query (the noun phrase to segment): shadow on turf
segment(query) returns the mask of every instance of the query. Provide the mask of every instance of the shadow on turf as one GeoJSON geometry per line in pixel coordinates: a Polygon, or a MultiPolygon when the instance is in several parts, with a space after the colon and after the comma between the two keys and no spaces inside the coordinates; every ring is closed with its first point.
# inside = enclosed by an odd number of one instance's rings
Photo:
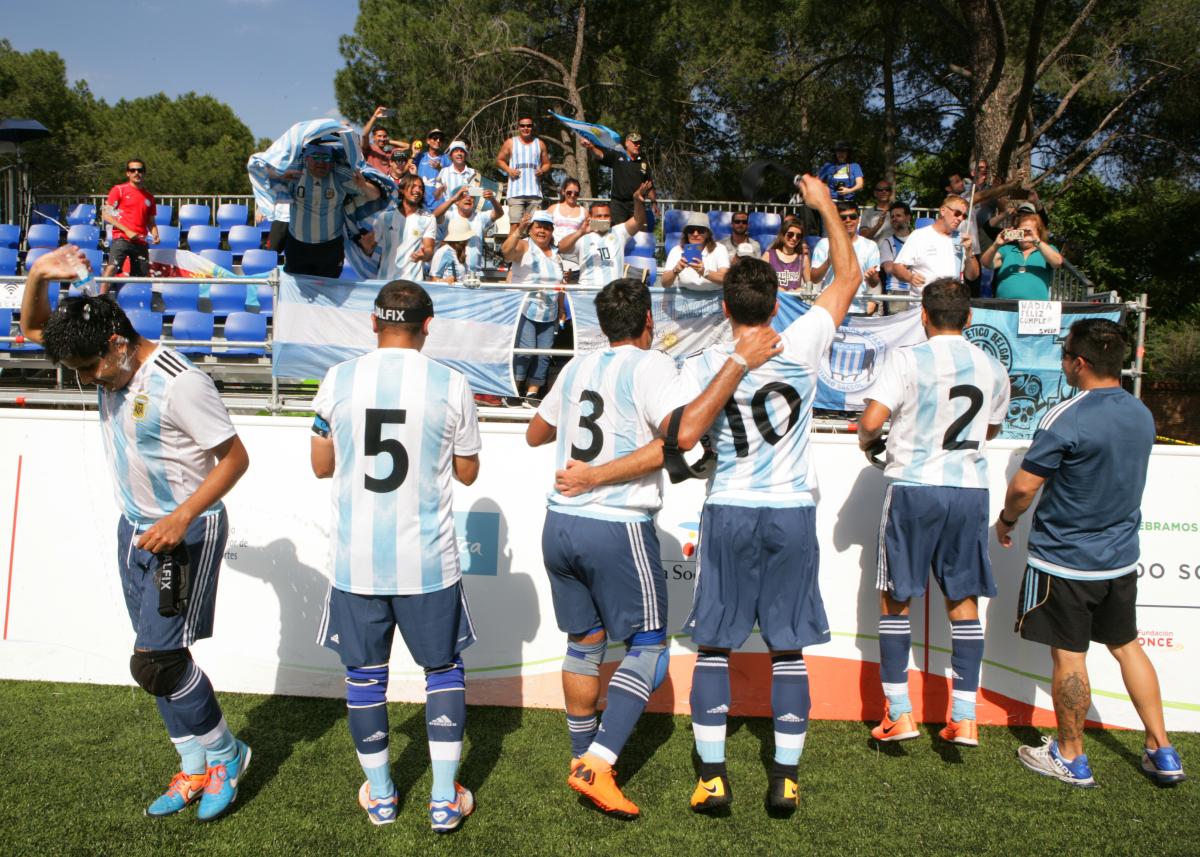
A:
{"type": "Polygon", "coordinates": [[[345,702],[337,699],[309,699],[304,706],[297,705],[294,698],[282,696],[271,696],[247,713],[245,726],[239,732],[238,736],[253,748],[253,764],[251,772],[239,790],[239,802],[244,803],[252,799],[258,791],[272,781],[280,768],[292,754],[297,744],[316,742],[345,716],[345,702]]]}

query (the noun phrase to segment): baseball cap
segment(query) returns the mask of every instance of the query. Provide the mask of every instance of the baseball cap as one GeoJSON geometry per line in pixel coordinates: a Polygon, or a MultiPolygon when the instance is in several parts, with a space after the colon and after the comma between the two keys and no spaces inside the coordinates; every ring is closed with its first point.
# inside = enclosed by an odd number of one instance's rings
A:
{"type": "Polygon", "coordinates": [[[834,145],[834,150],[837,151],[844,150],[849,152],[852,148],[848,140],[837,140],[834,145]]]}
{"type": "Polygon", "coordinates": [[[461,140],[454,140],[449,146],[447,150],[448,154],[453,152],[457,149],[461,149],[464,153],[468,153],[469,149],[466,143],[461,140]]]}
{"type": "Polygon", "coordinates": [[[642,135],[638,131],[634,130],[627,133],[625,139],[631,142],[642,142],[642,135]]]}
{"type": "Polygon", "coordinates": [[[303,154],[305,157],[316,156],[324,156],[332,159],[335,149],[333,145],[326,144],[320,141],[316,141],[305,145],[303,149],[303,154]]]}
{"type": "Polygon", "coordinates": [[[410,154],[407,150],[399,149],[395,149],[391,152],[390,157],[393,162],[404,162],[410,159],[410,154]]]}
{"type": "Polygon", "coordinates": [[[547,211],[543,210],[539,210],[531,217],[531,223],[541,223],[553,226],[554,222],[553,216],[547,211]]]}
{"type": "Polygon", "coordinates": [[[1018,205],[1016,211],[1020,213],[1032,213],[1036,214],[1037,212],[1036,206],[1032,203],[1028,201],[1024,201],[1018,205]]]}
{"type": "Polygon", "coordinates": [[[436,127],[427,132],[426,137],[430,137],[436,134],[444,134],[443,130],[436,127]]]}

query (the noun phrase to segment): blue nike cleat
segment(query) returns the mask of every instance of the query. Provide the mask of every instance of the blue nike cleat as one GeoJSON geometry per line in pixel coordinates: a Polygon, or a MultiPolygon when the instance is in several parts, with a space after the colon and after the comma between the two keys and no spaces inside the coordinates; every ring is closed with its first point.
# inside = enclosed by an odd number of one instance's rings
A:
{"type": "Polygon", "coordinates": [[[251,748],[241,740],[236,740],[237,753],[232,759],[208,767],[208,782],[200,801],[197,817],[199,821],[212,821],[226,814],[231,808],[236,799],[239,783],[249,766],[251,758],[251,748]]]}
{"type": "Polygon", "coordinates": [[[1141,762],[1142,770],[1155,779],[1161,785],[1173,785],[1183,782],[1186,778],[1179,753],[1174,747],[1168,745],[1155,750],[1145,748],[1141,762]]]}
{"type": "Polygon", "coordinates": [[[166,791],[151,803],[145,811],[146,815],[152,817],[162,817],[178,813],[192,803],[200,798],[208,779],[206,774],[195,775],[179,772],[172,779],[166,791]]]}

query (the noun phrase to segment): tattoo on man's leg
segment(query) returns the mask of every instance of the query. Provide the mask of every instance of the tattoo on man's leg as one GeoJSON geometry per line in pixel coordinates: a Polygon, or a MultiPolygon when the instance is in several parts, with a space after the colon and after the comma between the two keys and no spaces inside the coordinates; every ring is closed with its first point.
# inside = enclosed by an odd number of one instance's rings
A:
{"type": "Polygon", "coordinates": [[[1053,688],[1054,701],[1060,735],[1063,740],[1074,740],[1082,737],[1086,716],[1091,704],[1090,687],[1086,673],[1079,672],[1068,674],[1060,678],[1053,688]]]}

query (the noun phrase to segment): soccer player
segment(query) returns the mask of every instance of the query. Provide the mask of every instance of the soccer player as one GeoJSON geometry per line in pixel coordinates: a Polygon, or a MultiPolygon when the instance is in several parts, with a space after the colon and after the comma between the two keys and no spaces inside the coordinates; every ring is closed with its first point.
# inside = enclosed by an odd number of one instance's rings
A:
{"type": "Polygon", "coordinates": [[[452,478],[468,486],[477,479],[481,444],[473,398],[465,376],[420,354],[434,313],[430,297],[418,284],[398,279],[385,284],[376,298],[371,325],[378,338],[378,349],[329,369],[315,397],[311,465],[318,478],[333,478],[331,586],[318,642],[337,652],[346,670],[348,721],[366,779],[358,793],[359,803],[376,826],[394,822],[399,801],[390,775],[386,699],[392,643],[397,625],[414,661],[425,669],[427,733],[434,777],[428,815],[433,829],[441,834],[457,829],[474,808],[473,794],[456,782],[466,718],[463,652],[475,638],[462,584],[452,509],[452,478]]]}
{"type": "MultiPolygon", "coordinates": [[[[661,506],[660,476],[645,466],[640,476],[570,497],[551,492],[542,537],[543,558],[549,575],[557,623],[569,637],[562,675],[572,753],[568,785],[614,817],[636,818],[640,810],[619,789],[612,769],[654,689],[665,679],[669,660],[666,643],[667,591],[661,580],[661,555],[651,515],[661,506]],[[595,715],[600,689],[599,673],[610,638],[625,642],[627,653],[609,683],[607,707],[599,724],[595,715]]],[[[768,328],[743,335],[704,393],[691,403],[683,395],[673,359],[649,348],[654,333],[649,289],[638,280],[620,278],[604,287],[595,298],[596,313],[611,347],[576,356],[564,368],[557,383],[528,426],[526,437],[532,447],[556,441],[556,463],[561,470],[570,461],[603,463],[648,445],[657,434],[665,434],[673,411],[683,406],[678,442],[686,449],[694,445],[748,368],[760,365],[777,352],[778,336],[768,328]]],[[[661,464],[661,446],[648,446],[661,464]]],[[[639,454],[625,456],[639,464],[639,454]]]]}
{"type": "Polygon", "coordinates": [[[888,712],[870,734],[881,743],[918,738],[906,683],[911,644],[910,601],[925,594],[931,569],[945,597],[952,638],[953,699],[950,722],[938,733],[944,741],[977,747],[976,698],[985,639],[978,617],[978,598],[997,594],[988,556],[988,476],[984,445],[1000,431],[1009,402],[1009,380],[1002,364],[963,338],[962,331],[970,322],[970,296],[965,286],[955,278],[940,278],[925,286],[922,295],[922,321],[928,341],[893,352],[884,365],[859,423],[859,445],[870,454],[880,451],[884,421],[891,419],[884,472],[888,480],[880,527],[877,586],[881,590],[880,671],[888,712]]]}
{"type": "Polygon", "coordinates": [[[623,223],[611,224],[610,203],[601,199],[590,204],[587,217],[578,230],[564,237],[559,244],[559,254],[576,253],[579,263],[579,285],[601,287],[623,274],[625,246],[630,237],[642,229],[645,223],[644,194],[651,190],[653,183],[645,182],[633,192],[633,215],[623,223]]]}
{"type": "Polygon", "coordinates": [[[1167,736],[1156,670],[1137,641],[1136,602],[1140,507],[1155,430],[1152,414],[1142,403],[1121,388],[1121,369],[1130,347],[1123,328],[1107,319],[1085,319],[1073,323],[1063,347],[1062,366],[1066,380],[1080,392],[1046,412],[1020,467],[1010,482],[996,529],[1001,546],[1011,548],[1013,527],[1041,489],[1028,542],[1028,556],[1016,627],[1022,638],[1050,646],[1053,666],[1051,688],[1057,723],[1057,738],[1017,749],[1024,767],[1074,786],[1089,787],[1096,785],[1083,745],[1083,731],[1092,699],[1085,657],[1091,640],[1106,645],[1120,665],[1123,682],[1146,731],[1141,768],[1161,785],[1173,785],[1185,779],[1180,757],[1167,736]]]}
{"type": "Polygon", "coordinates": [[[198,820],[211,821],[230,811],[251,758],[251,748],[230,733],[209,679],[191,657],[188,646],[212,635],[218,574],[229,527],[222,499],[248,468],[248,455],[210,378],[180,355],[138,335],[124,311],[109,297],[66,299],[52,315],[46,291],[48,283],[73,279],[76,265],[87,260],[77,248],[67,245],[42,258],[28,277],[22,303],[22,331],[30,340],[43,344],[51,361],[76,371],[81,383],[98,386],[98,408],[106,455],[122,514],[117,525],[118,569],[135,638],[130,670],[137,684],[153,696],[182,765],[164,793],[149,805],[145,814],[155,817],[175,814],[199,798],[198,820]]]}

